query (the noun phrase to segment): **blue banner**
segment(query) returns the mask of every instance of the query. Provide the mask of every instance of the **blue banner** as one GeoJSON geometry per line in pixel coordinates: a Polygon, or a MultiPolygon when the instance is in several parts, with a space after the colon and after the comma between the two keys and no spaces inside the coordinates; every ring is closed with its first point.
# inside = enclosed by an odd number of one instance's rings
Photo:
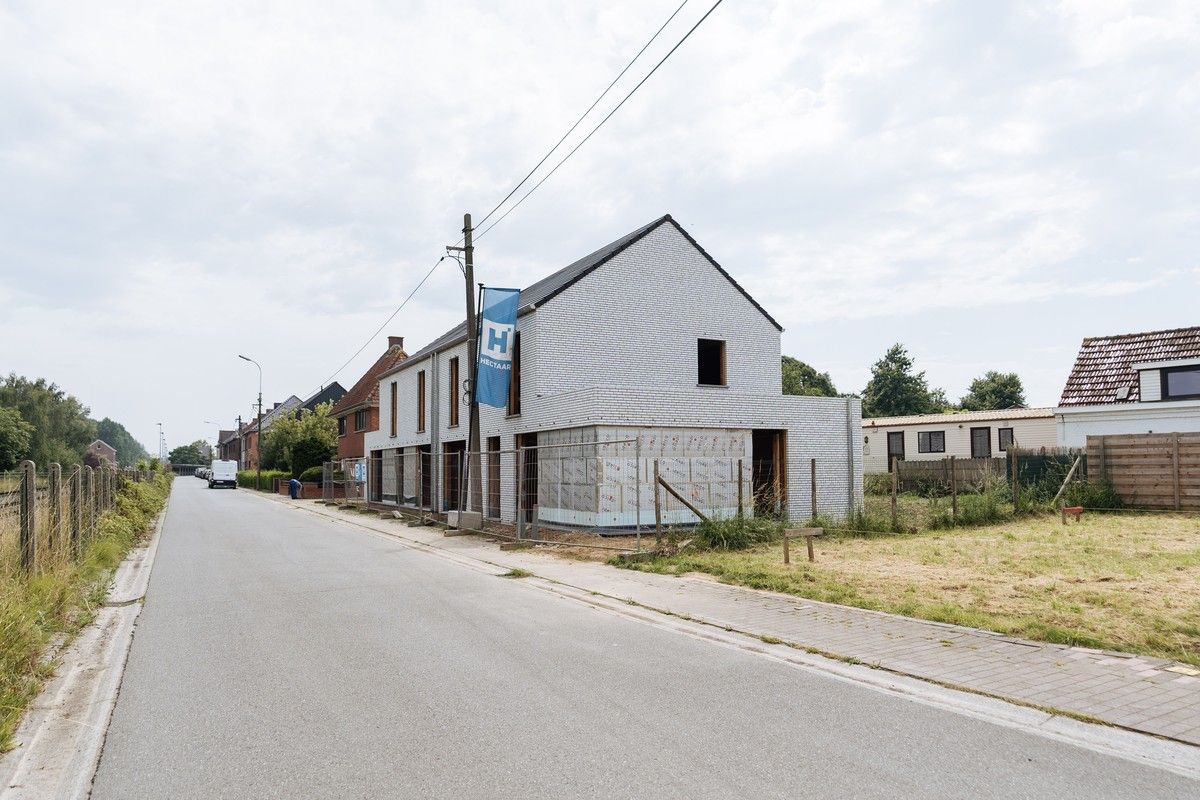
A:
{"type": "Polygon", "coordinates": [[[476,399],[479,403],[497,407],[506,407],[512,370],[513,349],[515,345],[515,331],[520,289],[484,288],[481,306],[481,319],[478,352],[476,399]]]}

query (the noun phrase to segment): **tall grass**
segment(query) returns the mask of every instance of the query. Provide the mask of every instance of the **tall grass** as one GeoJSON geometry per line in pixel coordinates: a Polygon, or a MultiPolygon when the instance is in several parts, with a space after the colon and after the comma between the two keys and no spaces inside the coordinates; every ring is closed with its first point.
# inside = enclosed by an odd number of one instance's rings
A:
{"type": "Polygon", "coordinates": [[[65,558],[52,560],[37,574],[29,577],[13,567],[0,572],[0,753],[11,749],[13,732],[26,706],[39,692],[44,681],[52,672],[53,664],[43,662],[43,655],[50,643],[58,637],[73,635],[93,618],[96,608],[103,602],[112,573],[131,546],[147,532],[152,521],[164,505],[170,488],[171,475],[159,473],[152,480],[126,483],[116,494],[114,506],[99,517],[96,534],[88,539],[79,558],[75,562],[65,558]]]}
{"type": "Polygon", "coordinates": [[[693,532],[693,542],[698,549],[725,550],[741,550],[753,545],[775,541],[781,538],[784,527],[783,522],[772,517],[735,515],[730,517],[711,517],[698,523],[693,532]]]}

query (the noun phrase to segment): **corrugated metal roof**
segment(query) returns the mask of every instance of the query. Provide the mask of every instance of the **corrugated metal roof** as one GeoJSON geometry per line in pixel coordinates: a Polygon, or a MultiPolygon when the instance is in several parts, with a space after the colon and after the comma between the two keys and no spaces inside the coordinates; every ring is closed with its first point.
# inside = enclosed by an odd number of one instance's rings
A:
{"type": "Polygon", "coordinates": [[[1200,357],[1200,326],[1157,331],[1090,338],[1084,339],[1060,399],[1060,406],[1095,405],[1133,403],[1140,401],[1140,382],[1133,364],[1194,358],[1200,357]],[[1117,398],[1120,389],[1128,389],[1128,394],[1122,399],[1117,398]]]}
{"type": "Polygon", "coordinates": [[[1023,408],[1019,409],[1010,409],[956,412],[949,413],[871,418],[862,419],[863,428],[893,427],[918,424],[944,424],[1001,420],[1044,418],[1052,418],[1054,414],[1053,408],[1023,408]]]}
{"type": "MultiPolygon", "coordinates": [[[[667,214],[621,237],[548,276],[521,290],[517,315],[526,313],[547,302],[595,269],[664,223],[671,224],[740,292],[778,329],[782,331],[782,327],[748,294],[671,216],[667,214]]],[[[465,340],[466,325],[465,321],[435,339],[412,355],[407,361],[414,363],[431,353],[440,351],[465,340]]],[[[403,368],[408,364],[399,364],[380,375],[380,379],[403,368]]]]}

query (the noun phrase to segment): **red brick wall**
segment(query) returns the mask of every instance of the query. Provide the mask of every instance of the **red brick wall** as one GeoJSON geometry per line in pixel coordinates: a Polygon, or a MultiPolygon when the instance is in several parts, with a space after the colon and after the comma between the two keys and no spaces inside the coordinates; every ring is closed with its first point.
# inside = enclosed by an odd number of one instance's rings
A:
{"type": "Polygon", "coordinates": [[[355,412],[351,412],[345,415],[345,435],[338,438],[338,448],[337,453],[339,459],[364,457],[364,440],[366,432],[378,430],[379,424],[379,410],[377,405],[367,409],[367,425],[363,431],[354,431],[354,424],[355,412]]]}

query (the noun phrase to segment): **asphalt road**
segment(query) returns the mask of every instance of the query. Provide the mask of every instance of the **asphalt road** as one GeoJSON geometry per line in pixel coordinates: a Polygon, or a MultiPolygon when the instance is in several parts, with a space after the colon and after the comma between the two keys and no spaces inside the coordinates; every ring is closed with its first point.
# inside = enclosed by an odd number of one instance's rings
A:
{"type": "Polygon", "coordinates": [[[208,491],[199,479],[177,479],[149,589],[94,785],[93,798],[592,798],[1169,798],[1200,797],[1200,785],[1176,775],[853,685],[628,619],[323,519],[234,491],[208,491]]]}

